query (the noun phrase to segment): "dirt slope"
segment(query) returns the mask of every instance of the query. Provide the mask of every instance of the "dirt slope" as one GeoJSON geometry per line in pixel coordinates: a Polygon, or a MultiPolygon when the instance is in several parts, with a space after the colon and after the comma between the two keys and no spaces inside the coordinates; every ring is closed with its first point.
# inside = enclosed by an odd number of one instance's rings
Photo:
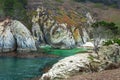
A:
{"type": "Polygon", "coordinates": [[[120,67],[119,69],[109,70],[104,71],[90,74],[78,75],[72,77],[66,80],[120,80],[120,67]]]}

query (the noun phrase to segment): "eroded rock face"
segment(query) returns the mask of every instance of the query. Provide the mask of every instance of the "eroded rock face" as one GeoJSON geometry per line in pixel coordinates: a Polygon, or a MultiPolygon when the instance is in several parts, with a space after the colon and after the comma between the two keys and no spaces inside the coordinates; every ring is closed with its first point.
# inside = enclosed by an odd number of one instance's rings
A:
{"type": "Polygon", "coordinates": [[[31,35],[31,34],[27,28],[20,22],[16,20],[5,20],[5,22],[3,22],[3,26],[1,23],[0,30],[0,50],[1,48],[0,52],[7,52],[12,51],[16,49],[17,49],[18,52],[26,52],[35,51],[36,49],[35,42],[32,36],[31,35]]]}
{"type": "Polygon", "coordinates": [[[31,37],[31,33],[29,31],[21,22],[14,20],[13,22],[12,20],[10,27],[13,35],[17,43],[17,51],[19,52],[24,51],[22,52],[27,51],[29,52],[30,51],[35,51],[36,49],[35,42],[32,36],[31,37]]]}
{"type": "Polygon", "coordinates": [[[47,14],[45,9],[43,8],[38,8],[37,10],[37,14],[35,17],[34,15],[32,21],[34,25],[33,25],[32,29],[33,35],[36,39],[37,37],[37,41],[40,41],[38,42],[48,44],[54,47],[55,48],[73,48],[75,45],[75,41],[73,36],[69,29],[67,29],[67,24],[63,23],[61,23],[61,24],[57,22],[53,19],[51,15],[47,14]],[[39,26],[39,30],[38,28],[39,26]]]}
{"type": "Polygon", "coordinates": [[[11,34],[10,27],[5,27],[4,25],[0,25],[0,52],[7,52],[15,50],[15,40],[12,33],[11,34]]]}
{"type": "MultiPolygon", "coordinates": [[[[64,14],[65,16],[61,18],[62,17],[56,16],[52,16],[52,14],[50,14],[47,10],[42,7],[41,8],[37,8],[36,13],[38,14],[34,15],[33,14],[32,23],[33,21],[33,26],[32,30],[34,38],[37,39],[36,41],[41,43],[48,44],[56,48],[71,48],[83,45],[83,43],[87,42],[90,39],[87,31],[86,28],[90,26],[94,22],[92,16],[91,17],[90,13],[86,13],[86,16],[85,14],[83,18],[83,16],[78,18],[81,24],[80,26],[76,25],[78,22],[75,23],[75,21],[71,19],[73,17],[69,18],[66,14],[64,14]],[[82,27],[85,23],[88,24],[86,27],[82,27]],[[82,25],[82,20],[80,19],[83,19],[83,23],[82,25]]],[[[78,16],[75,15],[78,14],[78,13],[71,12],[70,15],[74,14],[77,18],[78,16]]]]}
{"type": "Polygon", "coordinates": [[[73,48],[75,46],[75,41],[74,38],[71,32],[67,29],[67,25],[66,24],[57,24],[57,26],[54,27],[50,30],[51,32],[50,32],[50,35],[51,37],[50,38],[51,38],[51,42],[52,42],[52,44],[56,44],[56,45],[60,43],[63,44],[63,45],[58,45],[59,47],[61,47],[61,48],[73,48]],[[58,26],[58,28],[55,30],[56,27],[58,26]],[[63,45],[65,45],[64,47],[63,45]]]}

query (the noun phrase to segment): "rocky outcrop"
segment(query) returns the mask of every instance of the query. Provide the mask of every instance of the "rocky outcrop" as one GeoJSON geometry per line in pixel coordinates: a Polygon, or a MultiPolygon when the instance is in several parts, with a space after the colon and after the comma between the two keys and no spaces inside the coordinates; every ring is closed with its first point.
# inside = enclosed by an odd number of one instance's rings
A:
{"type": "Polygon", "coordinates": [[[1,23],[0,27],[0,52],[7,52],[11,51],[16,50],[19,52],[25,52],[36,51],[35,41],[34,40],[32,36],[31,35],[31,34],[27,28],[20,22],[16,20],[6,20],[2,22],[0,22],[4,24],[2,25],[1,23]]]}
{"type": "Polygon", "coordinates": [[[32,30],[34,38],[38,40],[35,40],[40,43],[48,44],[55,48],[64,48],[66,49],[75,47],[83,45],[83,43],[87,42],[90,39],[88,33],[86,29],[87,28],[92,25],[89,25],[92,24],[94,21],[91,16],[90,13],[85,13],[87,14],[81,17],[77,19],[79,19],[83,18],[83,21],[86,21],[87,22],[83,22],[83,24],[82,24],[82,20],[80,23],[79,21],[80,24],[81,22],[81,25],[78,26],[77,23],[78,25],[77,21],[75,24],[75,21],[71,19],[73,18],[75,18],[71,15],[75,15],[76,18],[77,17],[76,14],[78,15],[78,13],[71,12],[69,15],[73,17],[70,18],[66,15],[63,17],[62,18],[58,16],[52,16],[52,14],[50,14],[47,10],[42,7],[41,8],[37,8],[36,12],[37,14],[32,16],[34,17],[32,19],[33,25],[32,30]],[[89,24],[86,27],[82,27],[83,25],[84,23],[85,24],[89,24]]]}
{"type": "Polygon", "coordinates": [[[12,33],[11,34],[10,27],[6,26],[8,27],[4,27],[2,22],[0,25],[0,52],[7,52],[15,50],[15,40],[12,33]]]}
{"type": "Polygon", "coordinates": [[[62,80],[69,77],[77,72],[84,70],[86,70],[87,72],[88,68],[86,65],[89,65],[90,62],[88,58],[89,55],[87,54],[76,54],[78,55],[71,56],[61,60],[57,63],[54,65],[53,66],[47,73],[43,74],[40,80],[60,80],[61,79],[62,80]]]}
{"type": "MultiPolygon", "coordinates": [[[[103,66],[104,67],[104,69],[110,68],[111,67],[112,68],[112,67],[117,67],[117,65],[119,65],[120,64],[120,46],[118,44],[115,43],[115,44],[112,45],[109,45],[109,46],[104,46],[100,48],[100,50],[99,50],[99,55],[101,60],[104,60],[104,63],[105,65],[103,66]],[[109,66],[111,66],[109,67],[109,66]]],[[[120,67],[120,66],[119,67],[120,67]]]]}
{"type": "Polygon", "coordinates": [[[82,73],[90,72],[99,71],[111,68],[115,67],[113,68],[115,68],[119,67],[120,63],[120,46],[116,45],[111,45],[109,46],[105,46],[101,47],[101,48],[98,55],[100,56],[98,56],[94,53],[90,53],[78,54],[68,57],[65,58],[61,60],[55,64],[53,66],[47,73],[43,74],[40,80],[62,80],[67,78],[78,73],[84,74],[82,73]]]}
{"type": "Polygon", "coordinates": [[[14,20],[13,22],[12,20],[10,27],[13,35],[16,41],[17,45],[17,51],[19,52],[24,51],[22,52],[26,51],[30,52],[31,51],[35,51],[36,49],[35,42],[32,36],[31,37],[31,33],[29,31],[21,22],[14,20]]]}
{"type": "Polygon", "coordinates": [[[58,43],[64,44],[64,46],[62,45],[58,45],[59,47],[64,48],[73,48],[75,45],[75,41],[73,36],[71,32],[67,29],[67,25],[65,24],[58,24],[50,30],[51,32],[50,33],[51,39],[51,43],[54,44],[60,44],[58,43]],[[55,32],[54,30],[58,25],[58,27],[55,32]],[[54,32],[53,33],[53,31],[54,31],[54,32]]]}
{"type": "Polygon", "coordinates": [[[32,20],[33,24],[35,24],[37,25],[33,25],[32,30],[34,38],[38,39],[36,41],[40,43],[48,44],[54,47],[55,48],[73,48],[75,45],[75,41],[73,36],[69,29],[67,28],[67,24],[63,23],[61,23],[61,24],[57,22],[53,19],[51,15],[48,14],[44,8],[38,8],[37,10],[37,14],[35,17],[34,15],[32,20]]]}

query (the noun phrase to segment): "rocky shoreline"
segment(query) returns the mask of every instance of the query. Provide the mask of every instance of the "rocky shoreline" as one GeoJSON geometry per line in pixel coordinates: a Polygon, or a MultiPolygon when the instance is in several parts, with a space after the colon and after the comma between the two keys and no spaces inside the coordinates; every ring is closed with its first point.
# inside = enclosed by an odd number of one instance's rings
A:
{"type": "MultiPolygon", "coordinates": [[[[90,73],[94,74],[98,74],[98,77],[103,71],[103,74],[106,70],[107,69],[111,69],[109,70],[113,69],[118,68],[120,67],[120,62],[119,64],[120,58],[119,60],[120,54],[115,51],[118,49],[120,49],[120,45],[119,47],[117,44],[113,44],[115,45],[103,46],[101,47],[99,53],[99,57],[98,59],[96,54],[91,52],[92,53],[79,53],[75,55],[67,57],[59,61],[51,67],[46,67],[45,73],[46,71],[46,73],[41,76],[43,77],[39,76],[30,80],[45,80],[47,76],[48,77],[51,79],[47,79],[48,80],[52,80],[56,79],[55,80],[60,77],[61,78],[63,78],[59,80],[63,80],[66,79],[66,80],[73,76],[72,80],[76,80],[79,79],[79,76],[84,76],[84,74],[88,74],[90,73]],[[119,65],[116,65],[117,64],[119,65]],[[75,74],[72,74],[73,73],[75,74]]],[[[47,57],[51,57],[55,58],[56,57],[60,57],[58,56],[49,54],[41,52],[34,52],[26,53],[28,52],[18,53],[14,51],[15,52],[4,53],[0,53],[0,57],[9,57],[26,58],[36,58],[47,57]]],[[[92,78],[88,79],[90,78],[86,79],[87,80],[94,80],[94,78],[92,78]]],[[[119,80],[119,78],[117,79],[119,80]]],[[[84,80],[84,77],[83,78],[84,80]]]]}
{"type": "Polygon", "coordinates": [[[52,58],[57,57],[58,57],[58,56],[50,54],[48,54],[40,52],[35,52],[31,53],[33,52],[29,53],[20,53],[14,52],[10,52],[8,53],[0,53],[0,57],[10,57],[23,58],[35,58],[48,57],[54,57],[52,58]]]}
{"type": "Polygon", "coordinates": [[[106,71],[104,70],[119,68],[120,66],[120,46],[116,44],[112,45],[106,46],[102,46],[99,50],[98,55],[93,52],[94,53],[82,53],[67,57],[58,61],[56,64],[54,64],[50,70],[42,75],[42,77],[38,80],[62,80],[70,78],[70,77],[75,75],[78,74],[90,73],[97,72],[106,71]]]}

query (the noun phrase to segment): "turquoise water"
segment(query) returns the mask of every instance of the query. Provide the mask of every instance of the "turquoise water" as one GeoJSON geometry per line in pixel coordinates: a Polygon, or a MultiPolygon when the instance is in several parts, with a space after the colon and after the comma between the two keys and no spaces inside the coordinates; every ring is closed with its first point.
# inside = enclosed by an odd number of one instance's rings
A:
{"type": "Polygon", "coordinates": [[[44,52],[48,54],[52,54],[64,57],[70,56],[78,53],[82,53],[87,52],[87,49],[85,48],[80,48],[66,49],[56,49],[49,46],[43,46],[39,48],[43,49],[41,50],[44,52]]]}
{"type": "Polygon", "coordinates": [[[43,74],[43,72],[44,68],[49,67],[50,67],[60,59],[64,57],[76,54],[76,53],[85,52],[88,50],[83,48],[65,49],[67,50],[63,49],[54,49],[49,46],[45,46],[40,48],[43,50],[40,50],[48,54],[52,54],[57,55],[62,57],[58,58],[52,58],[48,57],[36,58],[12,58],[4,57],[0,57],[0,80],[30,80],[30,79],[38,76],[43,74]]]}
{"type": "Polygon", "coordinates": [[[24,80],[29,79],[34,77],[38,77],[37,76],[42,74],[43,73],[42,69],[43,70],[45,66],[49,66],[55,63],[59,58],[50,58],[46,57],[42,58],[31,58],[33,59],[27,58],[9,58],[1,57],[0,60],[0,80],[24,80]]]}

